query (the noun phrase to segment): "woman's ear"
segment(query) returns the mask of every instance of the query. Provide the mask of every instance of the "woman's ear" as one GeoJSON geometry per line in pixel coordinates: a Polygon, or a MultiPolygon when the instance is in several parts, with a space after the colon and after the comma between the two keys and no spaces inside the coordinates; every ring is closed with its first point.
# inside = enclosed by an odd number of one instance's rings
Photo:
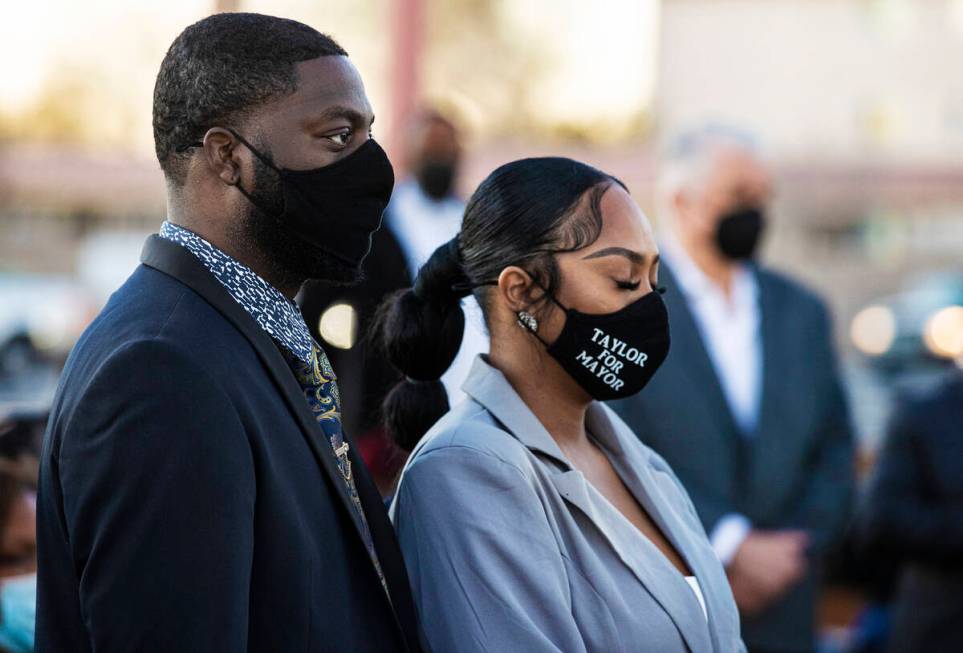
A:
{"type": "Polygon", "coordinates": [[[498,290],[504,298],[509,308],[514,312],[529,310],[534,300],[532,295],[535,285],[530,275],[520,267],[514,266],[509,266],[500,273],[497,284],[498,290]]]}

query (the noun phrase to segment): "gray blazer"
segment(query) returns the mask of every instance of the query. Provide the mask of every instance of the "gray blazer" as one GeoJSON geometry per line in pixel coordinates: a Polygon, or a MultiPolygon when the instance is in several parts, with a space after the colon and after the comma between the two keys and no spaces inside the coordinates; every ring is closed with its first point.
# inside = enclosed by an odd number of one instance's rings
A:
{"type": "MultiPolygon", "coordinates": [[[[814,562],[842,538],[851,506],[854,446],[847,406],[837,370],[829,318],[825,306],[816,296],[785,277],[757,266],[754,270],[759,288],[763,366],[761,407],[756,433],[746,438],[739,431],[691,310],[669,267],[663,266],[659,275],[667,290],[664,296],[670,318],[672,343],[669,355],[644,392],[612,406],[640,438],[669,462],[690,494],[709,533],[723,515],[732,512],[744,514],[761,529],[800,528],[811,533],[814,562]]],[[[813,650],[815,593],[818,563],[804,579],[766,611],[742,622],[742,634],[749,647],[791,651],[813,650]]]]}
{"type": "Polygon", "coordinates": [[[430,647],[438,653],[475,652],[509,653],[742,652],[737,611],[722,567],[713,552],[687,494],[665,461],[642,443],[608,407],[598,403],[590,406],[586,424],[631,492],[674,545],[697,577],[707,604],[708,620],[691,588],[664,555],[570,465],[556,443],[502,375],[479,356],[463,388],[469,397],[437,423],[414,451],[404,471],[391,512],[411,578],[414,595],[430,647]]]}

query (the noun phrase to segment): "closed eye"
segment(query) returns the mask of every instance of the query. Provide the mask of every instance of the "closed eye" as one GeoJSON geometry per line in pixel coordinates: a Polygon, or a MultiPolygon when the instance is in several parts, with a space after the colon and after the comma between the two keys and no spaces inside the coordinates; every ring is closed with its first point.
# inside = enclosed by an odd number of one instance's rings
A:
{"type": "Polygon", "coordinates": [[[640,287],[641,283],[640,281],[633,282],[629,281],[617,281],[616,283],[618,288],[623,290],[630,291],[635,291],[640,287]]]}

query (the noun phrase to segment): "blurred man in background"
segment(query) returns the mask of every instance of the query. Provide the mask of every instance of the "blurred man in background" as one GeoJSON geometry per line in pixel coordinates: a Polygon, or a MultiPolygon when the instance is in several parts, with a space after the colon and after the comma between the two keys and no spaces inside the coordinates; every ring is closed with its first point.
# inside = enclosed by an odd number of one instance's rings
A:
{"type": "MultiPolygon", "coordinates": [[[[418,270],[438,247],[452,238],[460,231],[465,203],[456,195],[456,186],[462,159],[462,147],[459,130],[451,119],[436,111],[428,110],[414,123],[410,136],[407,163],[411,176],[396,189],[385,215],[385,227],[395,236],[405,257],[410,276],[406,286],[410,286],[418,270]]],[[[470,298],[464,301],[466,312],[466,326],[461,348],[454,362],[442,379],[452,403],[462,396],[461,385],[467,376],[476,355],[488,350],[488,336],[484,329],[480,309],[475,301],[470,298]]]]}
{"type": "Polygon", "coordinates": [[[663,264],[660,276],[665,286],[673,340],[669,357],[646,391],[616,407],[643,440],[667,458],[690,492],[712,542],[727,571],[744,620],[743,634],[750,651],[811,651],[814,646],[814,612],[820,556],[839,540],[846,523],[852,487],[853,442],[846,402],[838,378],[829,317],[821,300],[798,284],[754,262],[771,194],[771,179],[747,138],[731,129],[707,128],[682,137],[666,163],[661,179],[663,222],[670,224],[661,244],[663,264]]]}
{"type": "MultiPolygon", "coordinates": [[[[415,119],[407,136],[406,166],[411,176],[396,187],[380,230],[373,237],[372,249],[364,264],[365,278],[360,284],[346,287],[317,282],[306,284],[298,298],[306,320],[319,342],[329,345],[330,358],[345,395],[357,399],[346,403],[343,418],[346,430],[359,436],[365,458],[383,491],[387,493],[403,460],[383,432],[380,407],[385,395],[398,380],[397,373],[368,337],[375,313],[386,296],[400,289],[410,287],[417,271],[439,245],[451,239],[460,229],[464,204],[455,192],[462,155],[462,146],[459,131],[453,121],[436,110],[426,110],[415,119]]],[[[487,340],[474,299],[468,299],[465,337],[458,357],[443,379],[451,401],[461,396],[460,387],[476,354],[487,350],[487,340]]]]}
{"type": "Polygon", "coordinates": [[[865,507],[861,512],[857,530],[864,550],[871,556],[894,560],[904,565],[896,596],[888,652],[925,651],[929,653],[949,653],[963,649],[963,371],[957,369],[933,390],[906,398],[896,410],[872,480],[865,507]]]}

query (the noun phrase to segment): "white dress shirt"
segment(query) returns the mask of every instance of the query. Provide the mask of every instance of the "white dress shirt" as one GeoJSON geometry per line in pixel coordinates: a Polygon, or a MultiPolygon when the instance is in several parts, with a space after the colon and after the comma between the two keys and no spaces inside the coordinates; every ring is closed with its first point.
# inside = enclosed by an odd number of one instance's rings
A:
{"type": "MultiPolygon", "coordinates": [[[[740,265],[735,269],[729,294],[704,274],[674,237],[668,236],[662,242],[662,255],[672,270],[695,321],[732,415],[743,437],[752,438],[758,422],[762,382],[762,347],[760,329],[761,316],[756,278],[748,266],[740,265]]],[[[713,547],[723,564],[728,564],[751,529],[751,524],[745,516],[733,513],[724,516],[718,521],[710,536],[713,547]]]]}
{"type": "MultiPolygon", "coordinates": [[[[464,203],[457,198],[451,197],[438,201],[428,197],[414,181],[409,180],[402,183],[394,190],[389,209],[386,213],[387,225],[395,236],[405,256],[408,267],[413,276],[439,246],[447,242],[460,231],[464,208],[464,203]]],[[[462,301],[466,324],[463,342],[455,360],[441,379],[446,388],[451,405],[465,395],[460,388],[471,369],[475,356],[481,353],[487,353],[489,341],[480,307],[472,296],[462,301]]]]}

